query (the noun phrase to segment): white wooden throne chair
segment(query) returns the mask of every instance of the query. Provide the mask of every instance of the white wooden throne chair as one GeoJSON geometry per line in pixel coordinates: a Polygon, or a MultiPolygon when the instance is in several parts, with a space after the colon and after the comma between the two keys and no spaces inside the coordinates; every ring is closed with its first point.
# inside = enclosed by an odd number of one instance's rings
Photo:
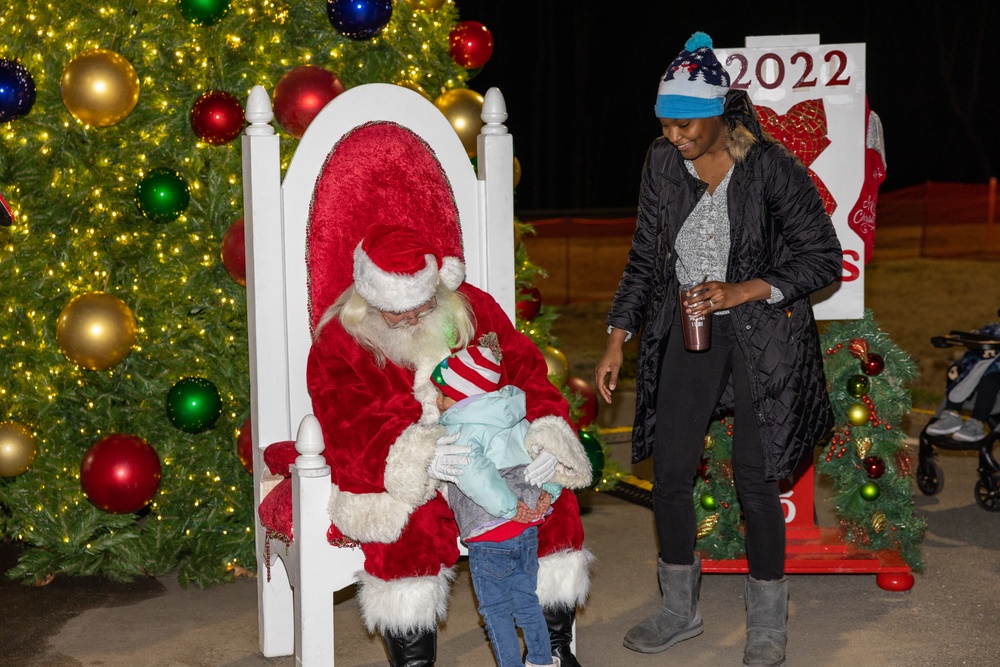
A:
{"type": "MultiPolygon", "coordinates": [[[[351,254],[345,252],[334,279],[319,285],[309,261],[331,263],[322,244],[330,240],[353,249],[363,232],[331,229],[331,216],[317,214],[316,197],[347,199],[345,206],[367,205],[366,214],[380,215],[378,191],[366,192],[367,200],[359,200],[356,188],[347,193],[338,178],[348,169],[362,133],[383,132],[389,139],[423,147],[427,154],[418,162],[445,178],[453,197],[437,203],[460,229],[448,254],[465,258],[468,282],[492,294],[513,320],[514,311],[513,146],[504,124],[507,107],[497,88],[485,94],[477,153],[478,175],[449,120],[429,101],[414,91],[395,85],[368,83],[340,94],[315,118],[299,142],[282,181],[279,141],[271,124],[274,115],[264,87],[254,86],[246,107],[247,128],[242,140],[252,427],[260,648],[265,657],[295,654],[297,666],[334,665],[333,593],[352,584],[364,564],[361,549],[331,545],[326,536],[331,524],[327,509],[331,483],[319,424],[313,415],[306,383],[306,365],[314,323],[350,280],[351,254]],[[293,440],[298,456],[291,471],[291,541],[266,529],[256,517],[256,509],[285,478],[272,475],[262,459],[267,446],[293,440]]],[[[394,155],[369,152],[364,159],[392,173],[394,155]]],[[[383,221],[398,223],[398,210],[383,221]]]]}

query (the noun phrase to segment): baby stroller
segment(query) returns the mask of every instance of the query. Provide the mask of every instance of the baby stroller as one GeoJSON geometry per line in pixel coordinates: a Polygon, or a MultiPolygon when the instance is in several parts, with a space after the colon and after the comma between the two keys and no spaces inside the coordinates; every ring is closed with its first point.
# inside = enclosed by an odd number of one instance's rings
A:
{"type": "Polygon", "coordinates": [[[937,348],[964,346],[968,351],[949,367],[946,399],[938,409],[934,417],[922,431],[919,437],[918,465],[916,471],[917,486],[925,495],[935,495],[943,489],[944,479],[934,448],[949,450],[979,450],[979,477],[974,490],[977,505],[989,511],[1000,511],[1000,467],[992,449],[1000,438],[1000,394],[994,389],[1000,368],[1000,323],[995,323],[972,332],[951,331],[948,335],[932,337],[931,342],[937,348]],[[989,412],[988,416],[980,413],[986,426],[985,431],[978,431],[978,424],[972,429],[965,428],[970,422],[963,421],[954,408],[960,403],[962,413],[972,409],[981,386],[987,386],[986,392],[995,395],[991,408],[986,402],[990,397],[985,395],[980,398],[979,413],[989,412]],[[988,382],[982,380],[991,376],[988,382]]]}

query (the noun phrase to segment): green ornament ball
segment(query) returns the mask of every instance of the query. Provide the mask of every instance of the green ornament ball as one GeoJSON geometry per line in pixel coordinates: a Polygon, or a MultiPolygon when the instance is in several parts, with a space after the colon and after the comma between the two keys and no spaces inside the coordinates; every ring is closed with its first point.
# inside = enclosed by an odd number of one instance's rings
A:
{"type": "Polygon", "coordinates": [[[155,222],[169,222],[178,218],[188,206],[190,199],[190,195],[187,183],[175,170],[164,168],[152,169],[138,184],[135,193],[135,199],[141,213],[147,218],[155,222]]]}
{"type": "Polygon", "coordinates": [[[717,502],[714,496],[707,493],[702,495],[700,499],[700,503],[703,508],[708,511],[712,511],[716,509],[717,502]]]}
{"type": "Polygon", "coordinates": [[[877,500],[880,495],[880,488],[875,482],[869,481],[864,484],[860,487],[859,492],[863,499],[869,502],[877,500]]]}
{"type": "Polygon", "coordinates": [[[868,394],[870,387],[870,380],[866,375],[856,374],[850,377],[847,382],[847,392],[853,397],[860,398],[868,394]]]}
{"type": "Polygon", "coordinates": [[[180,11],[186,20],[195,25],[211,26],[218,22],[225,17],[230,8],[230,0],[178,0],[180,11]]]}
{"type": "Polygon", "coordinates": [[[197,433],[212,427],[220,416],[222,404],[220,396],[214,384],[204,378],[196,377],[186,377],[178,381],[168,392],[166,406],[168,418],[175,427],[190,433],[197,433]]]}
{"type": "Polygon", "coordinates": [[[579,438],[586,454],[590,462],[592,471],[592,485],[597,485],[600,481],[602,476],[605,463],[605,458],[603,450],[599,441],[593,434],[588,431],[580,431],[579,438]]]}

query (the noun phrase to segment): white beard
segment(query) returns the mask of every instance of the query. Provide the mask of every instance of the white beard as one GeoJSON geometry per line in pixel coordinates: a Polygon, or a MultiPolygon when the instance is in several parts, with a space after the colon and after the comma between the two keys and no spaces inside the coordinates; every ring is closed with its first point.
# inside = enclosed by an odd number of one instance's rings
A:
{"type": "Polygon", "coordinates": [[[377,344],[387,359],[397,365],[414,371],[414,395],[423,408],[421,423],[429,424],[436,423],[439,416],[436,404],[437,393],[430,379],[431,372],[451,351],[448,339],[453,319],[447,307],[442,304],[418,320],[417,324],[393,330],[387,326],[380,313],[372,311],[366,316],[360,327],[366,336],[377,344]]]}

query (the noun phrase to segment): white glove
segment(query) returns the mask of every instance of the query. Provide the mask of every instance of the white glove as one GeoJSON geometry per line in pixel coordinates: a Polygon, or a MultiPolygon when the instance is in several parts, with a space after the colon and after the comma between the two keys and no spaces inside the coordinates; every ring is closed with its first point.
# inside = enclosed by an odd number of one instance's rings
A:
{"type": "Polygon", "coordinates": [[[434,456],[429,465],[427,471],[428,477],[448,482],[457,482],[457,478],[464,474],[464,466],[470,462],[471,447],[467,445],[453,445],[460,435],[456,433],[440,437],[437,442],[434,456]]]}
{"type": "Polygon", "coordinates": [[[524,478],[526,482],[534,486],[540,487],[551,479],[556,471],[557,461],[556,457],[552,454],[546,451],[542,451],[525,469],[524,478]]]}

